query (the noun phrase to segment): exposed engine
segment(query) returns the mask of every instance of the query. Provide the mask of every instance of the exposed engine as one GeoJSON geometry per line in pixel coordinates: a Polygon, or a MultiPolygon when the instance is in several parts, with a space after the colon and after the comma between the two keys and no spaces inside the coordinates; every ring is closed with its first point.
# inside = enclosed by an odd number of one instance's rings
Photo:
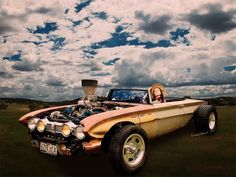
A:
{"type": "Polygon", "coordinates": [[[67,138],[72,134],[79,139],[83,139],[84,135],[82,131],[83,127],[80,123],[80,121],[89,116],[100,113],[114,110],[119,109],[123,109],[129,105],[124,105],[118,104],[114,102],[99,102],[95,93],[97,82],[96,80],[82,80],[82,86],[84,87],[85,95],[82,99],[78,101],[78,104],[66,107],[55,109],[52,111],[46,111],[40,114],[33,118],[28,120],[28,126],[32,134],[42,136],[46,133],[51,133],[58,136],[58,134],[62,135],[62,136],[67,138]]]}
{"type": "Polygon", "coordinates": [[[80,100],[78,104],[79,105],[70,106],[61,111],[54,111],[47,115],[44,115],[43,118],[47,117],[48,120],[58,122],[62,122],[64,123],[70,121],[75,122],[73,123],[77,124],[82,120],[87,117],[92,115],[108,111],[122,109],[127,106],[115,105],[117,104],[111,104],[99,102],[94,100],[91,102],[87,100],[80,100]],[[86,102],[85,104],[81,104],[81,102],[86,102]]]}

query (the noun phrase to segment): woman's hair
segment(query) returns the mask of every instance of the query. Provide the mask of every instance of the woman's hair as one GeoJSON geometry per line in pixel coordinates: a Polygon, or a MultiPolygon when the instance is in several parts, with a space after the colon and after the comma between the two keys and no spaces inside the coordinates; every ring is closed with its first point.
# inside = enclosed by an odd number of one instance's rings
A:
{"type": "Polygon", "coordinates": [[[161,98],[160,96],[161,102],[164,102],[164,98],[162,90],[160,88],[161,94],[161,98]]]}

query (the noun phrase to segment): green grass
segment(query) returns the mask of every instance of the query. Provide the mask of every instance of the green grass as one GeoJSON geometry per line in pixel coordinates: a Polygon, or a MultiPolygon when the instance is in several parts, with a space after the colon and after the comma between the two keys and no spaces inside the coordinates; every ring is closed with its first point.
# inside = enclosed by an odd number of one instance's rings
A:
{"type": "MultiPolygon", "coordinates": [[[[144,168],[137,176],[212,176],[236,176],[236,106],[223,106],[217,108],[219,116],[219,126],[217,131],[214,135],[208,136],[190,137],[193,130],[193,122],[184,128],[159,138],[152,140],[149,147],[149,158],[144,168]]],[[[40,153],[39,150],[31,147],[27,128],[21,125],[18,121],[19,117],[23,115],[27,112],[26,105],[11,104],[7,110],[0,110],[0,176],[117,176],[111,168],[107,154],[102,153],[95,157],[88,156],[82,152],[75,156],[70,157],[66,156],[58,156],[54,157],[40,153]]]]}

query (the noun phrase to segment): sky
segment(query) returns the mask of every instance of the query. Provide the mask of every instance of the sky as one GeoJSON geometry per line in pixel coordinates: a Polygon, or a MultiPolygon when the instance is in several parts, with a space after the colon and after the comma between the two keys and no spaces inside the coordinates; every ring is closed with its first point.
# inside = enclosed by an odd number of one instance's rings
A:
{"type": "Polygon", "coordinates": [[[236,0],[150,0],[146,1],[140,0],[76,0],[43,0],[39,1],[27,0],[0,0],[0,97],[27,98],[48,101],[57,101],[74,99],[79,97],[83,94],[81,84],[81,79],[97,79],[99,83],[97,95],[106,95],[109,89],[114,87],[131,88],[148,88],[154,83],[162,83],[167,89],[167,96],[174,97],[190,96],[194,98],[225,96],[236,96],[236,0]]]}

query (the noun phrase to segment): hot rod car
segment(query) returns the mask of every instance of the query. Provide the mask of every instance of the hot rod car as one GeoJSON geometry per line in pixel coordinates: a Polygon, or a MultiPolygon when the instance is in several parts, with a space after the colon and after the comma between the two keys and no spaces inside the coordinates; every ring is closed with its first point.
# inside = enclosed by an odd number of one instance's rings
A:
{"type": "Polygon", "coordinates": [[[41,152],[53,155],[61,154],[62,155],[71,155],[80,150],[83,150],[88,153],[96,153],[100,151],[108,151],[112,166],[118,173],[125,174],[131,174],[136,172],[144,165],[147,155],[147,148],[149,139],[166,134],[187,125],[192,118],[195,123],[196,133],[211,134],[215,132],[217,127],[217,114],[216,110],[213,106],[202,100],[186,99],[175,101],[169,101],[162,103],[153,103],[150,88],[146,89],[111,89],[106,100],[101,101],[97,101],[95,94],[97,84],[97,80],[82,80],[82,85],[86,95],[74,105],[69,105],[47,108],[28,113],[20,118],[19,121],[28,127],[32,146],[39,148],[41,152]]]}

